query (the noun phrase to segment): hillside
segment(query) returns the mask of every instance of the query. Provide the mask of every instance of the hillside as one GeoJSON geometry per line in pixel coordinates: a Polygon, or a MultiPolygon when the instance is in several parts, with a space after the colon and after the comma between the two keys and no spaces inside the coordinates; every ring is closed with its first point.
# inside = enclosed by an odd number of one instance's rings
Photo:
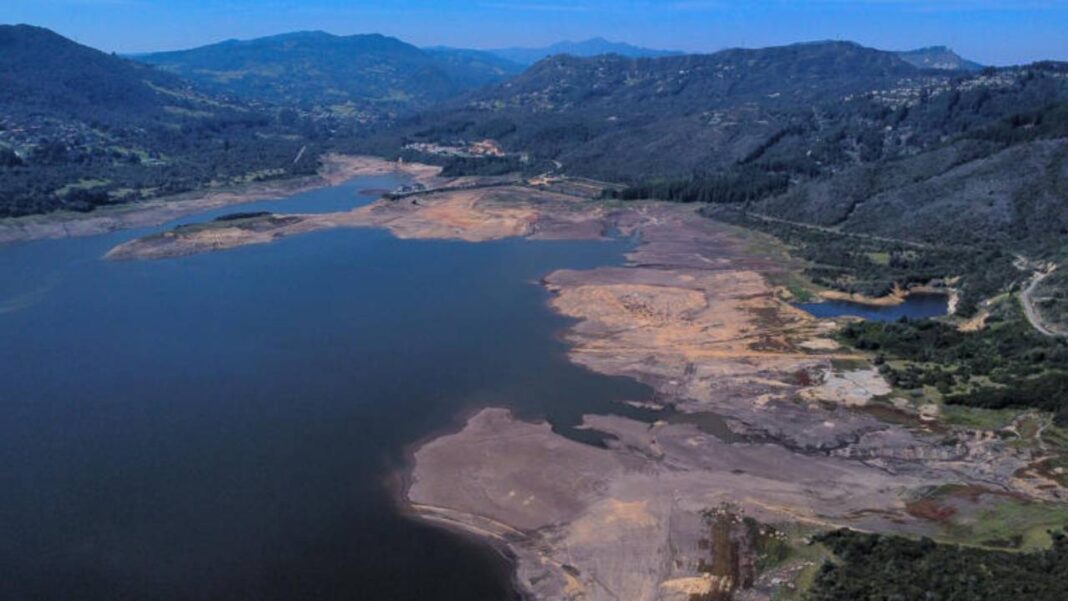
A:
{"type": "Polygon", "coordinates": [[[336,107],[338,112],[367,111],[374,113],[386,113],[424,107],[486,84],[495,83],[519,71],[519,67],[487,53],[446,49],[425,51],[396,39],[378,34],[341,36],[316,31],[292,33],[244,41],[232,40],[188,50],[139,55],[136,59],[185,77],[214,92],[278,104],[326,107],[336,107]]]}
{"type": "Polygon", "coordinates": [[[202,103],[189,89],[188,85],[177,78],[154,69],[81,46],[45,29],[24,25],[0,26],[0,100],[12,116],[38,114],[96,119],[105,123],[119,123],[131,119],[158,117],[163,112],[165,90],[170,92],[166,101],[177,107],[192,108],[202,103]]]}
{"type": "Polygon", "coordinates": [[[650,58],[682,55],[683,53],[675,51],[651,49],[620,42],[612,42],[600,37],[576,42],[570,41],[563,41],[543,47],[514,47],[488,50],[488,52],[512,62],[528,66],[548,57],[558,55],[568,55],[578,57],[589,57],[612,54],[630,58],[650,58]]]}
{"type": "Polygon", "coordinates": [[[946,46],[932,46],[908,51],[902,51],[895,53],[902,59],[919,68],[926,69],[973,71],[981,70],[984,65],[965,59],[946,46]]]}
{"type": "Polygon", "coordinates": [[[206,95],[174,75],[77,44],[42,27],[0,25],[0,217],[69,209],[86,211],[100,205],[184,191],[211,182],[243,181],[314,171],[314,154],[294,165],[294,158],[305,143],[293,126],[282,126],[274,114],[251,106],[206,95]]]}
{"type": "Polygon", "coordinates": [[[815,259],[819,253],[823,283],[879,295],[897,283],[966,274],[962,287],[966,291],[964,309],[970,311],[1011,284],[1030,277],[1030,271],[1015,258],[1020,254],[1032,261],[1062,261],[1068,258],[1068,203],[1068,101],[1041,109],[1018,114],[955,137],[952,141],[916,155],[858,165],[831,175],[796,184],[783,193],[743,204],[745,217],[729,212],[719,215],[792,238],[815,259]],[[913,258],[885,267],[869,258],[880,252],[900,252],[911,245],[913,258]],[[819,240],[787,224],[802,224],[820,228],[819,240]],[[842,243],[850,249],[839,248],[839,258],[824,257],[827,249],[842,243]]]}
{"type": "Polygon", "coordinates": [[[520,73],[525,69],[524,65],[506,59],[486,51],[441,47],[422,49],[436,61],[438,65],[455,84],[465,89],[473,89],[495,84],[520,73]]]}
{"type": "Polygon", "coordinates": [[[1042,66],[973,72],[918,69],[895,54],[844,42],[821,42],[755,50],[728,50],[714,54],[644,59],[604,56],[585,59],[567,56],[547,58],[517,77],[444,108],[427,111],[381,134],[373,147],[380,152],[394,152],[404,144],[493,138],[509,151],[527,153],[534,159],[559,161],[568,173],[634,183],[701,177],[742,168],[797,179],[830,174],[851,166],[924,152],[951,137],[1022,111],[1038,109],[1058,100],[1065,91],[1065,83],[1056,70],[1042,66]]]}
{"type": "Polygon", "coordinates": [[[826,287],[878,296],[898,286],[966,274],[961,312],[974,313],[978,304],[1028,275],[1016,267],[1015,254],[1052,261],[1064,253],[1060,241],[1067,230],[1064,111],[1055,107],[1068,101],[1068,68],[1055,62],[976,72],[919,69],[894,54],[843,42],[822,42],[756,50],[731,50],[711,55],[649,59],[553,57],[540,62],[523,74],[453,105],[406,120],[368,142],[372,150],[445,163],[449,172],[498,172],[501,168],[558,169],[564,173],[630,183],[630,187],[614,194],[623,199],[654,198],[716,205],[714,216],[779,235],[815,264],[808,275],[826,287]],[[459,144],[488,137],[521,162],[476,157],[459,160],[450,154],[459,144]],[[928,244],[926,252],[903,250],[902,244],[928,244]]]}
{"type": "MultiPolygon", "coordinates": [[[[656,177],[688,177],[697,172],[727,168],[751,155],[769,150],[769,144],[810,120],[824,121],[817,107],[833,109],[847,98],[858,98],[873,91],[944,84],[948,76],[925,74],[892,54],[844,42],[825,42],[755,50],[729,50],[714,54],[644,59],[604,56],[585,59],[562,55],[542,60],[521,75],[446,108],[429,111],[394,128],[385,137],[393,136],[392,148],[406,141],[447,141],[454,138],[494,137],[508,149],[562,162],[567,172],[630,182],[656,177]]],[[[389,140],[381,140],[380,150],[391,148],[389,140]]]]}

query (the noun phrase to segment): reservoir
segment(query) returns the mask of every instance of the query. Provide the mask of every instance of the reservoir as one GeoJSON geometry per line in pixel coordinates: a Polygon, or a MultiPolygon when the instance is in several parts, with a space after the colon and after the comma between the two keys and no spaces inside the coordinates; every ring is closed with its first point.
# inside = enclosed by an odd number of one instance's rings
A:
{"type": "MultiPolygon", "coordinates": [[[[568,321],[550,312],[538,278],[556,269],[619,264],[628,243],[502,241],[478,244],[438,241],[400,241],[377,229],[331,230],[228,251],[159,261],[110,262],[99,259],[120,242],[178,224],[84,238],[39,241],[0,247],[0,493],[0,578],[6,598],[61,599],[513,599],[508,560],[484,544],[408,519],[396,508],[396,493],[412,444],[460,427],[467,414],[486,406],[510,407],[524,418],[547,418],[559,431],[579,422],[582,414],[622,411],[619,401],[649,399],[651,392],[632,380],[601,376],[569,363],[558,334],[568,321]]],[[[179,222],[203,221],[234,211],[320,212],[341,210],[373,200],[373,189],[393,189],[404,180],[379,176],[291,197],[203,213],[179,222]]]]}
{"type": "Polygon", "coordinates": [[[796,306],[818,318],[828,318],[844,316],[852,316],[874,321],[896,321],[904,316],[910,319],[930,318],[946,315],[948,311],[948,296],[941,294],[910,294],[902,303],[895,305],[879,306],[836,300],[829,300],[813,303],[800,303],[796,306]]]}

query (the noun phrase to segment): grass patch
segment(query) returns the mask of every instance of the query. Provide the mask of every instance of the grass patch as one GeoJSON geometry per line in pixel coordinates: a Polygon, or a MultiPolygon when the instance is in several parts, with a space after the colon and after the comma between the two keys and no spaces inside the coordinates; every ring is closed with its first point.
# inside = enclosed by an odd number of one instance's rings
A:
{"type": "Polygon", "coordinates": [[[1019,414],[1019,410],[1007,409],[996,410],[975,408],[961,405],[942,405],[941,412],[942,421],[947,424],[966,428],[982,430],[999,430],[1009,425],[1015,417],[1019,414]]]}
{"type": "Polygon", "coordinates": [[[76,182],[70,183],[54,191],[54,193],[59,196],[65,196],[73,190],[89,190],[105,186],[112,182],[106,179],[84,178],[76,182]]]}

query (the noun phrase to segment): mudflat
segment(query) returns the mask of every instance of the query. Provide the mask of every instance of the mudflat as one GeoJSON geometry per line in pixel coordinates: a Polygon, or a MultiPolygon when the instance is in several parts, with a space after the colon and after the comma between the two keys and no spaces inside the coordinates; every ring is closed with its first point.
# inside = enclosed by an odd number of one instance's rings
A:
{"type": "Polygon", "coordinates": [[[432,166],[388,161],[375,157],[339,155],[324,156],[321,171],[315,176],[256,183],[236,188],[197,191],[188,194],[111,207],[105,207],[88,214],[76,213],[61,213],[0,220],[0,243],[23,241],[37,239],[95,235],[112,231],[158,225],[177,218],[226,206],[284,197],[301,192],[338,184],[354,177],[386,174],[400,172],[425,185],[435,184],[440,169],[432,166]]]}
{"type": "Polygon", "coordinates": [[[451,239],[477,242],[513,237],[554,238],[595,238],[601,235],[603,208],[579,198],[530,186],[520,182],[491,182],[480,187],[464,179],[448,181],[430,193],[394,198],[385,197],[373,203],[343,212],[316,214],[263,215],[256,219],[217,222],[182,228],[132,240],[113,249],[106,256],[111,259],[152,259],[223,250],[245,245],[266,243],[279,238],[337,228],[384,227],[401,239],[451,239]]]}

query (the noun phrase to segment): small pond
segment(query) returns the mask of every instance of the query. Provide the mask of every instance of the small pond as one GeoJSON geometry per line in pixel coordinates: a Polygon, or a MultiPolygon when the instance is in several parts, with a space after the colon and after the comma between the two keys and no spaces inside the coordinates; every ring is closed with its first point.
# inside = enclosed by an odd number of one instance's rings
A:
{"type": "Polygon", "coordinates": [[[896,321],[902,317],[913,319],[937,317],[947,314],[949,296],[941,294],[911,294],[902,304],[887,306],[877,306],[846,301],[834,300],[809,303],[800,303],[796,306],[818,318],[828,318],[844,316],[853,316],[875,321],[896,321]]]}

